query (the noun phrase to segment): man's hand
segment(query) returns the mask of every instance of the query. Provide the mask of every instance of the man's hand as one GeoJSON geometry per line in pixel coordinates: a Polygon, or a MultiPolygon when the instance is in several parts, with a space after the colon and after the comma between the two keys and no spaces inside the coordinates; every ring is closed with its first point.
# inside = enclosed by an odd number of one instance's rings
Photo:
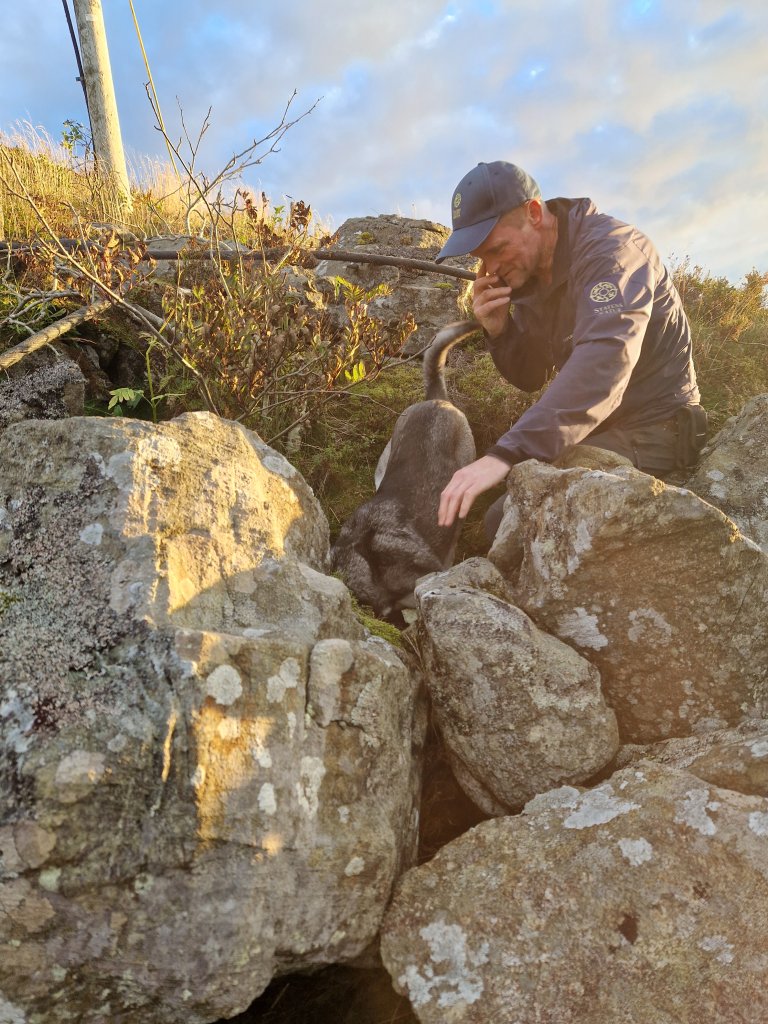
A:
{"type": "Polygon", "coordinates": [[[511,289],[502,282],[498,275],[488,275],[484,263],[481,263],[475,280],[473,284],[473,312],[475,317],[491,338],[499,336],[508,324],[511,289]]]}
{"type": "Polygon", "coordinates": [[[511,468],[506,462],[491,455],[486,455],[457,471],[441,494],[438,518],[438,526],[451,526],[457,517],[465,519],[476,497],[480,494],[504,480],[511,468]]]}

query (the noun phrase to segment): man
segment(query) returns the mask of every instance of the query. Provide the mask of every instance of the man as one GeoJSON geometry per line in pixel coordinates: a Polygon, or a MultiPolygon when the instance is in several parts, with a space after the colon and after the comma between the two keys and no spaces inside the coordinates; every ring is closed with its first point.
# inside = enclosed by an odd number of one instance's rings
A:
{"type": "MultiPolygon", "coordinates": [[[[453,232],[436,260],[471,253],[481,261],[473,289],[473,309],[497,368],[508,381],[529,393],[543,387],[554,368],[558,374],[540,398],[484,456],[455,473],[441,496],[438,524],[446,526],[466,516],[476,496],[503,481],[512,466],[530,457],[551,463],[566,446],[583,442],[623,454],[642,470],[662,477],[694,459],[705,438],[706,417],[701,407],[692,359],[690,329],[679,295],[653,244],[638,229],[599,212],[589,198],[543,200],[537,183],[517,165],[498,161],[479,164],[460,181],[452,200],[453,232]]],[[[502,497],[489,511],[485,525],[491,540],[501,519],[502,497]]]]}

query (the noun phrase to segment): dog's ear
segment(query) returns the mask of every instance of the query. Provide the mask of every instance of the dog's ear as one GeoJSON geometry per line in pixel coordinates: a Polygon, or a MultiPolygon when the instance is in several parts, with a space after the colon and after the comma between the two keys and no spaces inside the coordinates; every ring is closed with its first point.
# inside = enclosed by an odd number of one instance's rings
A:
{"type": "Polygon", "coordinates": [[[352,533],[347,535],[345,543],[335,545],[332,551],[331,562],[332,567],[341,577],[345,584],[361,604],[371,607],[377,616],[381,617],[383,610],[391,607],[393,603],[392,595],[383,581],[383,575],[378,566],[374,564],[371,551],[371,536],[367,533],[362,536],[352,533]]]}

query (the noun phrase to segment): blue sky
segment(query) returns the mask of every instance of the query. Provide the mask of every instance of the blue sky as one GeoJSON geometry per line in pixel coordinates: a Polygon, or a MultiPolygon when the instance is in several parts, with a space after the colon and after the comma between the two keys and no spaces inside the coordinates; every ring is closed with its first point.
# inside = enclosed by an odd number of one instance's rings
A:
{"type": "MultiPolygon", "coordinates": [[[[689,259],[713,274],[737,282],[753,268],[768,272],[768,9],[764,0],[727,3],[709,0],[563,0],[368,0],[364,2],[279,0],[133,0],[169,134],[180,137],[179,103],[190,132],[196,135],[210,106],[214,109],[197,160],[210,175],[217,172],[233,153],[274,128],[295,89],[294,116],[321,100],[314,111],[286,134],[280,150],[246,174],[245,185],[266,191],[276,205],[287,195],[309,202],[322,222],[335,229],[348,217],[392,212],[448,223],[451,192],[464,173],[481,160],[507,159],[521,165],[537,179],[545,196],[591,196],[601,209],[640,226],[669,260],[689,259]]],[[[27,0],[4,5],[0,57],[0,128],[13,134],[18,122],[31,122],[58,139],[65,119],[87,122],[61,0],[27,0]]],[[[102,0],[124,142],[130,160],[139,167],[144,156],[166,158],[144,88],[146,76],[127,0],[102,0]]]]}

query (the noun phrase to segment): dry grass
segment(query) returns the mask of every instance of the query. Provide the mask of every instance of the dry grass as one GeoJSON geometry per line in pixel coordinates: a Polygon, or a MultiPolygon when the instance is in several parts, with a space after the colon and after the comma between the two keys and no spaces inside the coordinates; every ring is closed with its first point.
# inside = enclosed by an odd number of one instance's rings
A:
{"type": "Polygon", "coordinates": [[[693,341],[693,353],[703,404],[710,415],[710,433],[718,430],[727,418],[737,414],[751,396],[768,392],[768,309],[766,305],[768,274],[753,270],[736,286],[723,277],[714,277],[701,267],[686,261],[674,268],[674,279],[682,298],[691,326],[693,341]]]}
{"type": "MultiPolygon", "coordinates": [[[[132,209],[125,213],[117,193],[96,174],[91,155],[54,139],[45,129],[19,120],[12,132],[0,132],[0,237],[13,240],[27,240],[40,235],[42,225],[29,200],[35,203],[54,232],[62,237],[72,237],[89,224],[116,224],[142,238],[166,234],[190,234],[239,241],[249,246],[278,241],[289,228],[289,210],[281,205],[273,205],[267,196],[254,196],[236,175],[225,178],[211,194],[203,195],[205,177],[176,171],[169,162],[140,155],[129,164],[132,209]]],[[[314,219],[306,235],[320,237],[326,233],[326,226],[314,219]]]]}

